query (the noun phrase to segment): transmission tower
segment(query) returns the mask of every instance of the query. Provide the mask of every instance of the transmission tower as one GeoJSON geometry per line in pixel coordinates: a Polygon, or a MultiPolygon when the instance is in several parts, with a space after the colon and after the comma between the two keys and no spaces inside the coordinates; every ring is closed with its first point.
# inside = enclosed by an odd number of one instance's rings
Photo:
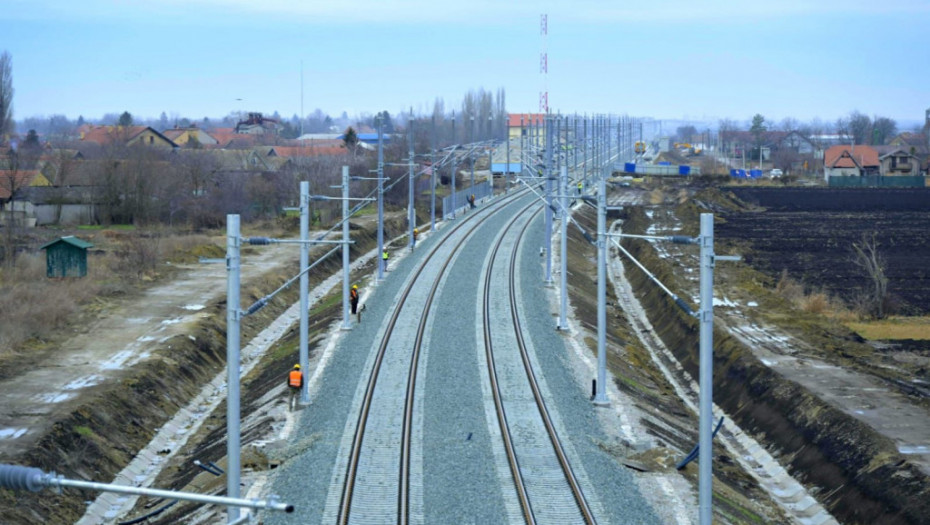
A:
{"type": "Polygon", "coordinates": [[[540,30],[542,45],[540,56],[540,73],[542,77],[542,90],[539,97],[539,111],[544,114],[548,114],[549,108],[547,80],[548,68],[547,45],[547,27],[548,23],[547,18],[547,14],[542,14],[540,18],[540,30]]]}

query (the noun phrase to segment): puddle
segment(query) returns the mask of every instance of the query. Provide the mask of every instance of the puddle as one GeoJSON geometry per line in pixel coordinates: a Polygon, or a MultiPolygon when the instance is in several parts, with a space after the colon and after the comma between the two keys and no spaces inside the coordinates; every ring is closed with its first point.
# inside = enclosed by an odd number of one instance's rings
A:
{"type": "Polygon", "coordinates": [[[898,447],[899,452],[902,454],[930,454],[930,446],[922,445],[903,445],[898,447]]]}
{"type": "Polygon", "coordinates": [[[193,305],[186,305],[182,306],[183,309],[193,311],[197,311],[201,310],[205,308],[205,305],[195,304],[191,304],[193,305]]]}
{"type": "Polygon", "coordinates": [[[136,341],[141,342],[147,342],[152,341],[156,339],[154,336],[141,336],[143,337],[139,337],[136,341]]]}
{"type": "Polygon", "coordinates": [[[162,326],[163,325],[169,325],[176,324],[182,322],[182,318],[176,318],[172,319],[168,319],[161,321],[162,326]]]}
{"type": "Polygon", "coordinates": [[[27,428],[4,428],[0,430],[0,439],[15,439],[20,437],[27,432],[27,428]]]}

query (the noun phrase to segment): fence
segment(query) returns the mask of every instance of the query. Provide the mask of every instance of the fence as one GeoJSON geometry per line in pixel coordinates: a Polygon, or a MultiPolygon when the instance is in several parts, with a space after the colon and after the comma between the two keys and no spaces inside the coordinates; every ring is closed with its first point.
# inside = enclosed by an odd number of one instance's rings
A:
{"type": "MultiPolygon", "coordinates": [[[[476,202],[486,200],[492,196],[492,187],[490,181],[485,181],[468,188],[456,191],[454,195],[455,208],[455,212],[463,211],[468,206],[467,197],[474,194],[476,202]]],[[[442,210],[443,216],[447,219],[451,218],[453,197],[451,195],[442,198],[442,210]]]]}

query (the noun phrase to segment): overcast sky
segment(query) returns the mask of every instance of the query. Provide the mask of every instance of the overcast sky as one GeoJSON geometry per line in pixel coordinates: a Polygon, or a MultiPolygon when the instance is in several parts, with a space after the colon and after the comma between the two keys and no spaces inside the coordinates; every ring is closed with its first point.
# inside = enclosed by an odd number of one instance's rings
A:
{"type": "Polygon", "coordinates": [[[769,122],[791,117],[806,121],[816,117],[830,122],[853,111],[917,122],[930,106],[930,0],[747,0],[655,1],[439,0],[150,0],[0,0],[0,47],[13,55],[14,118],[60,114],[93,118],[126,110],[137,116],[219,117],[236,111],[278,111],[285,117],[300,113],[302,61],[304,114],[319,108],[332,115],[408,110],[428,111],[437,97],[445,99],[447,110],[458,106],[468,89],[505,89],[510,112],[536,112],[545,81],[539,70],[541,13],[548,13],[548,93],[552,111],[625,114],[660,118],[731,119],[743,121],[760,112],[769,122]]]}

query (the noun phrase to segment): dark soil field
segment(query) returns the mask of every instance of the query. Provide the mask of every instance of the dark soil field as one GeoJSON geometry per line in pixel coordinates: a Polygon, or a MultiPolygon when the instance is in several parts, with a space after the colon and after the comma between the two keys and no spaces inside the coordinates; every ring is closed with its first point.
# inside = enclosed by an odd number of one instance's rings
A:
{"type": "Polygon", "coordinates": [[[725,221],[715,225],[715,238],[723,242],[737,242],[750,249],[744,255],[746,262],[776,279],[785,269],[791,278],[802,282],[813,290],[822,290],[849,302],[869,284],[865,273],[854,262],[853,243],[860,242],[863,235],[875,234],[879,252],[886,260],[886,273],[895,313],[910,315],[927,315],[930,308],[930,188],[862,189],[800,188],[723,188],[758,208],[750,211],[726,212],[720,215],[725,221]]]}

